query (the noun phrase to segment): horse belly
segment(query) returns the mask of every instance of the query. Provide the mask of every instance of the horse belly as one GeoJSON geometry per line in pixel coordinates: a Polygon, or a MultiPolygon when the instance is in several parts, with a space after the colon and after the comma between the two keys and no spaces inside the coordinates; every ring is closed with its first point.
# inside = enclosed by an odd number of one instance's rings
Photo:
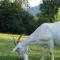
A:
{"type": "Polygon", "coordinates": [[[56,45],[59,45],[60,47],[60,37],[58,36],[56,36],[55,39],[55,41],[54,41],[56,45]]]}
{"type": "Polygon", "coordinates": [[[53,30],[53,37],[55,41],[54,41],[56,45],[60,45],[60,28],[58,27],[54,29],[53,30]]]}

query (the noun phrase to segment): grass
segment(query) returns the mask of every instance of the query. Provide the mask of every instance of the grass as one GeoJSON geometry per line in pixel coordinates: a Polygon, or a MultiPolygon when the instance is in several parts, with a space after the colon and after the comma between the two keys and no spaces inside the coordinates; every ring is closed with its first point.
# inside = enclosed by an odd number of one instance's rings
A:
{"type": "MultiPolygon", "coordinates": [[[[18,60],[17,57],[16,53],[11,53],[11,52],[14,47],[14,42],[13,44],[14,41],[12,39],[14,35],[16,38],[20,35],[5,34],[0,33],[0,60],[18,60]]],[[[39,60],[40,58],[40,46],[38,45],[34,45],[30,46],[28,53],[30,60],[39,60]]],[[[55,48],[55,53],[54,51],[55,56],[55,60],[60,60],[60,48],[56,47],[55,48]]],[[[26,35],[24,38],[24,36],[20,39],[23,40],[27,37],[26,35]]],[[[47,56],[46,60],[50,60],[49,56],[47,56]]]]}

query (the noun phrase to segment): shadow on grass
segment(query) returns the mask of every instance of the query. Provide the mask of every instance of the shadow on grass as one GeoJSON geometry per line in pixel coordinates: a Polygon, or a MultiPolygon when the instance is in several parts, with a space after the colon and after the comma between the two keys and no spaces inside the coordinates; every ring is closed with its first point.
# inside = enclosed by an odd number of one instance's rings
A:
{"type": "MultiPolygon", "coordinates": [[[[29,59],[32,60],[40,60],[40,57],[38,57],[30,56],[29,59]]],[[[60,57],[55,57],[55,60],[60,60],[60,57]]],[[[48,56],[45,60],[51,60],[48,56]]]]}
{"type": "Polygon", "coordinates": [[[0,60],[17,60],[19,59],[15,56],[0,56],[0,60]]]}
{"type": "MultiPolygon", "coordinates": [[[[17,56],[0,56],[0,60],[18,60],[17,56]]],[[[29,56],[29,60],[40,60],[40,57],[38,56],[29,56]]],[[[60,57],[55,57],[55,60],[60,60],[60,57]]],[[[51,60],[48,56],[45,60],[51,60]]]]}
{"type": "MultiPolygon", "coordinates": [[[[57,60],[60,60],[60,57],[56,57],[53,59],[57,60]]],[[[47,60],[52,60],[49,58],[49,57],[45,59],[47,60]]]]}
{"type": "Polygon", "coordinates": [[[56,57],[58,58],[55,58],[55,60],[60,60],[60,57],[56,57]]]}

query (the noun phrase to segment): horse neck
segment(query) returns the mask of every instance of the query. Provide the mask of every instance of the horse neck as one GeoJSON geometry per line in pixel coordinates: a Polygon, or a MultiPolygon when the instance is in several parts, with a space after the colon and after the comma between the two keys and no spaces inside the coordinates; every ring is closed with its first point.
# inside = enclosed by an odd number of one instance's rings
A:
{"type": "Polygon", "coordinates": [[[35,32],[31,34],[27,39],[22,42],[23,45],[25,46],[29,46],[36,43],[38,40],[38,38],[37,38],[39,34],[35,32]]]}

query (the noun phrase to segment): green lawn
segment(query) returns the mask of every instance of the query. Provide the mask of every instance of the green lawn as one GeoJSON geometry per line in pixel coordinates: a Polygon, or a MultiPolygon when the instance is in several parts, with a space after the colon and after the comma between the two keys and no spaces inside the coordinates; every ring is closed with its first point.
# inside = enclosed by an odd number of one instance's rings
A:
{"type": "MultiPolygon", "coordinates": [[[[0,33],[0,60],[17,60],[17,56],[16,53],[11,53],[11,52],[14,47],[14,42],[13,44],[14,41],[12,39],[14,35],[16,38],[20,35],[5,34],[0,33]]],[[[30,46],[30,48],[28,52],[28,53],[30,60],[39,60],[40,56],[40,46],[38,45],[34,45],[30,46]]],[[[55,47],[55,60],[60,60],[60,49],[57,47],[55,47]]],[[[22,37],[21,40],[24,40],[26,38],[22,37]]],[[[48,59],[48,58],[47,56],[46,60],[49,60],[50,60],[50,58],[48,59]]],[[[25,37],[27,37],[26,35],[25,37]]]]}

